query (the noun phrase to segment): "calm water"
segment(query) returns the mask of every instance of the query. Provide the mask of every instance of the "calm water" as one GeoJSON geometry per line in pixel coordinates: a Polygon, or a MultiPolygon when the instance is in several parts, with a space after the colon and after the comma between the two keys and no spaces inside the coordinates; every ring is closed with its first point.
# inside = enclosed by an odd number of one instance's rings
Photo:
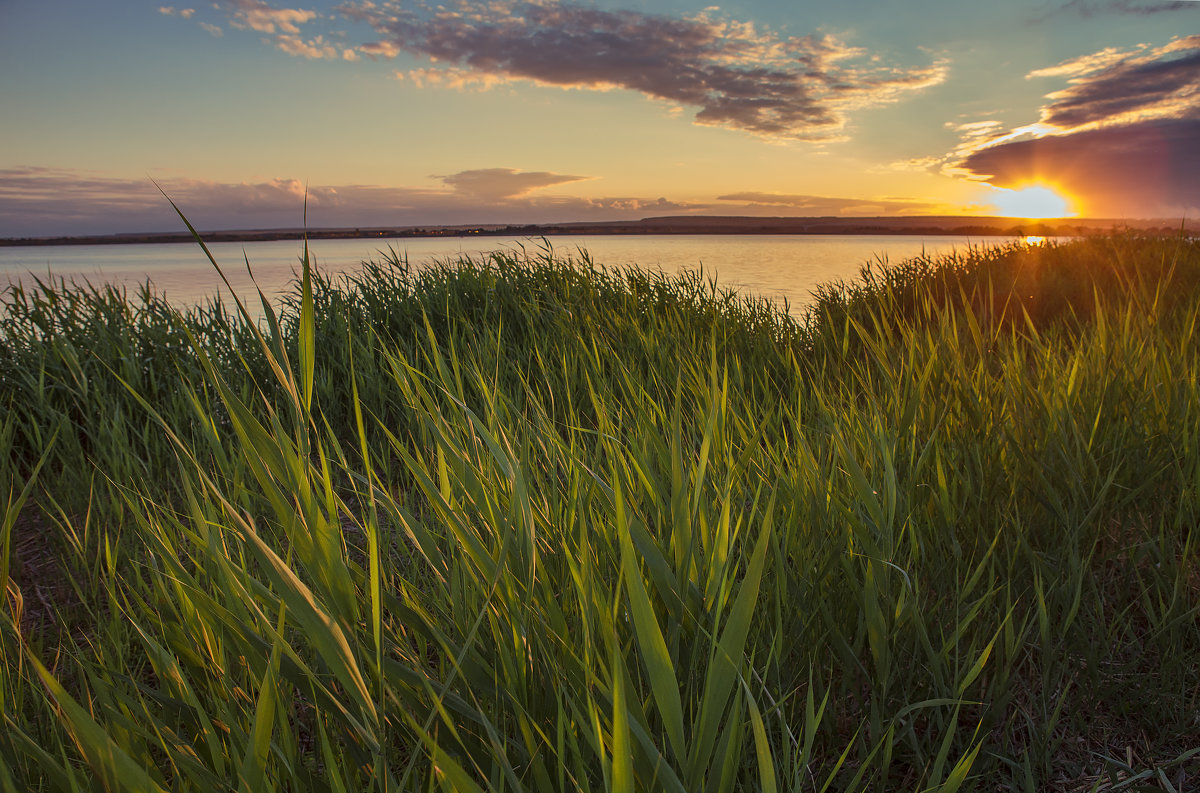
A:
{"type": "MultiPolygon", "coordinates": [[[[1013,240],[1009,237],[821,236],[790,236],[632,235],[548,238],[556,252],[575,255],[584,248],[598,264],[621,266],[634,265],[670,273],[700,269],[723,285],[777,301],[787,300],[793,314],[799,315],[811,301],[811,292],[820,284],[857,278],[861,265],[881,259],[896,262],[923,253],[937,254],[974,246],[1001,244],[1013,240]]],[[[188,243],[160,245],[121,245],[0,248],[0,282],[31,284],[33,275],[126,286],[131,293],[148,279],[156,290],[178,306],[196,305],[226,289],[198,246],[188,243]]],[[[433,260],[497,249],[538,251],[541,239],[492,237],[484,238],[416,238],[389,240],[315,240],[309,246],[318,267],[329,272],[355,272],[366,259],[378,259],[390,246],[416,266],[433,260]]],[[[245,267],[248,259],[258,286],[272,298],[286,290],[298,266],[303,244],[297,241],[218,243],[209,247],[240,295],[252,294],[252,283],[245,267]]]]}

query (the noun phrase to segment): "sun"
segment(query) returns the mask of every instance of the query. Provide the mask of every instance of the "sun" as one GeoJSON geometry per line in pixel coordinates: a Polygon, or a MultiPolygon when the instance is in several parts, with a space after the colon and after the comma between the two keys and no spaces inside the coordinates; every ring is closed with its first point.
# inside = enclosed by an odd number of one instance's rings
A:
{"type": "Polygon", "coordinates": [[[1041,184],[1037,184],[1017,189],[993,188],[996,192],[991,198],[993,204],[999,209],[1002,216],[1034,219],[1070,217],[1078,214],[1072,209],[1071,202],[1051,188],[1041,184]]]}

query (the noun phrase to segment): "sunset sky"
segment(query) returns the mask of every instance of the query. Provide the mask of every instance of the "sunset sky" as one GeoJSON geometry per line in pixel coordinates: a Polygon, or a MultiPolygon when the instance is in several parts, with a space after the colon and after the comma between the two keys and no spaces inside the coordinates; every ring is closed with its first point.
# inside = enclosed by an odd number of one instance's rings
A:
{"type": "Polygon", "coordinates": [[[673,0],[635,7],[629,0],[476,2],[207,0],[195,4],[61,0],[0,0],[0,237],[179,230],[180,222],[151,181],[157,181],[201,229],[299,227],[307,185],[309,227],[607,220],[681,214],[794,215],[1024,214],[1065,200],[1068,214],[1128,218],[1200,216],[1200,33],[1200,3],[1193,0],[1007,0],[1003,2],[843,0],[833,3],[738,0],[720,5],[673,0]]]}

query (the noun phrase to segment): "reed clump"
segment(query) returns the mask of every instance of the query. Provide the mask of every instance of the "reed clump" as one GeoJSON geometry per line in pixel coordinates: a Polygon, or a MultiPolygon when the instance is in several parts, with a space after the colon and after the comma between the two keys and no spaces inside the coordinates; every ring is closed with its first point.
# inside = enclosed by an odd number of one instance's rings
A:
{"type": "Polygon", "coordinates": [[[0,712],[0,788],[146,790],[1093,790],[1184,787],[1200,778],[1200,535],[1200,244],[1190,239],[1116,235],[1045,246],[1018,245],[867,268],[863,282],[823,288],[804,322],[696,276],[613,270],[542,248],[413,268],[394,253],[351,277],[321,274],[305,259],[294,290],[278,310],[262,300],[260,323],[241,306],[211,305],[179,314],[154,295],[47,282],[6,292],[0,327],[0,496],[7,498],[0,547],[0,712]]]}

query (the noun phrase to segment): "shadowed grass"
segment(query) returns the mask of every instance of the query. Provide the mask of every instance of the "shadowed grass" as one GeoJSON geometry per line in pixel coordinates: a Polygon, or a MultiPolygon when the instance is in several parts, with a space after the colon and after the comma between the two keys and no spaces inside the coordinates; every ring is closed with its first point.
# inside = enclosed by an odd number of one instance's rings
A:
{"type": "Polygon", "coordinates": [[[10,587],[0,635],[1,779],[42,790],[107,789],[384,790],[1103,790],[1149,783],[1179,790],[1199,776],[1200,667],[1198,516],[1200,249],[1194,241],[1116,236],[1038,248],[1017,246],[869,270],[865,285],[823,289],[806,324],[692,276],[618,271],[544,252],[466,259],[416,271],[394,256],[352,277],[326,277],[307,265],[278,317],[258,326],[213,307],[177,315],[152,296],[49,284],[7,294],[0,361],[8,501],[2,547],[10,587]],[[72,607],[28,617],[38,553],[78,581],[72,607]]]}

